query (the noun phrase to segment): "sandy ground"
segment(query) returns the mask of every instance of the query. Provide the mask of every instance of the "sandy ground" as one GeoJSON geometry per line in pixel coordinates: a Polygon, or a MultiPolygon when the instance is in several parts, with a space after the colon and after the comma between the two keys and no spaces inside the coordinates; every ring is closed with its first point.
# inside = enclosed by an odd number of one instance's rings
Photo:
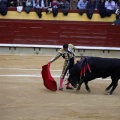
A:
{"type": "MultiPolygon", "coordinates": [[[[44,87],[42,78],[40,76],[39,78],[41,67],[41,66],[47,63],[52,57],[44,56],[10,56],[6,55],[6,56],[1,55],[0,58],[0,120],[120,120],[120,83],[119,81],[119,85],[112,95],[105,95],[104,89],[110,84],[111,80],[96,80],[89,82],[89,85],[91,89],[91,93],[89,94],[85,89],[83,84],[81,90],[78,94],[75,90],[66,90],[64,84],[64,91],[59,91],[59,90],[55,92],[49,90],[44,87]],[[27,74],[29,75],[27,76],[23,76],[27,74]],[[29,76],[31,75],[37,75],[35,76],[29,76]]],[[[51,66],[51,70],[57,70],[62,69],[62,67],[63,61],[61,57],[60,59],[54,62],[51,66]]],[[[58,78],[55,78],[55,79],[59,86],[59,82],[58,78]]]]}

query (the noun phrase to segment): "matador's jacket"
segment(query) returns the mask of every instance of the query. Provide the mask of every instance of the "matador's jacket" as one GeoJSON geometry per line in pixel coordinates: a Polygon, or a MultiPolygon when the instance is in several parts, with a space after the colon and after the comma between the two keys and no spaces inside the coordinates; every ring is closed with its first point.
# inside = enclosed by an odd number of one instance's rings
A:
{"type": "Polygon", "coordinates": [[[50,60],[50,62],[52,62],[56,60],[61,56],[65,59],[65,61],[63,67],[62,73],[60,78],[63,78],[63,80],[66,74],[68,69],[69,69],[69,73],[71,68],[74,64],[75,52],[75,48],[72,44],[68,44],[68,49],[66,52],[62,47],[58,52],[58,53],[55,57],[50,60]]]}

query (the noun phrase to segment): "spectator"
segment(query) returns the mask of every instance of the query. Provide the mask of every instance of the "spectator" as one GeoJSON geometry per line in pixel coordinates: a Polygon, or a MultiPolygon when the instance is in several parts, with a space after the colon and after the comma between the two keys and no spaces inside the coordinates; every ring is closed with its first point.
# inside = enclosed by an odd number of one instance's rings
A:
{"type": "Polygon", "coordinates": [[[32,7],[32,1],[30,0],[26,0],[26,6],[28,6],[32,7]]]}
{"type": "Polygon", "coordinates": [[[8,5],[6,6],[11,7],[17,7],[17,0],[8,0],[7,4],[8,2],[8,5]]]}
{"type": "Polygon", "coordinates": [[[115,2],[112,0],[107,0],[105,3],[106,12],[106,16],[111,16],[112,14],[115,10],[115,2]]]}
{"type": "Polygon", "coordinates": [[[40,19],[42,16],[42,8],[44,8],[45,7],[44,0],[33,0],[33,4],[34,10],[40,19]]]}
{"type": "Polygon", "coordinates": [[[51,4],[52,0],[44,0],[44,3],[46,8],[51,7],[51,4]]]}
{"type": "Polygon", "coordinates": [[[32,1],[30,0],[26,0],[24,9],[27,14],[30,13],[31,10],[33,5],[32,6],[32,1]]]}
{"type": "Polygon", "coordinates": [[[7,0],[1,0],[0,3],[0,14],[4,16],[7,14],[7,9],[8,11],[7,6],[7,0]]]}
{"type": "Polygon", "coordinates": [[[70,9],[77,9],[78,0],[70,0],[70,9]]]}
{"type": "Polygon", "coordinates": [[[17,2],[17,6],[23,6],[23,0],[18,0],[17,2]]]}
{"type": "Polygon", "coordinates": [[[53,12],[53,16],[56,17],[58,13],[58,10],[60,6],[60,2],[57,1],[59,0],[52,0],[51,2],[50,0],[49,6],[46,10],[46,14],[53,12]]]}
{"type": "Polygon", "coordinates": [[[91,19],[93,15],[95,9],[97,9],[96,6],[96,1],[94,0],[89,0],[86,6],[86,13],[88,18],[91,19]]]}
{"type": "Polygon", "coordinates": [[[119,14],[118,13],[120,10],[120,0],[118,0],[118,1],[115,5],[115,9],[116,19],[119,18],[119,14]]]}
{"type": "Polygon", "coordinates": [[[44,0],[33,0],[33,7],[36,8],[44,8],[45,6],[44,0]]]}
{"type": "Polygon", "coordinates": [[[23,0],[18,0],[17,10],[18,12],[22,12],[23,8],[23,0]]]}
{"type": "Polygon", "coordinates": [[[52,0],[48,0],[46,3],[47,8],[46,9],[46,14],[53,12],[52,11],[52,7],[51,6],[52,0]]]}
{"type": "Polygon", "coordinates": [[[79,14],[82,15],[83,15],[84,11],[86,10],[86,6],[88,1],[86,0],[79,0],[78,5],[77,6],[79,10],[79,14]]]}
{"type": "Polygon", "coordinates": [[[48,13],[52,12],[54,17],[56,17],[58,13],[58,10],[60,6],[60,2],[59,4],[58,0],[52,0],[51,5],[50,3],[51,8],[48,8],[46,11],[46,13],[48,13]]]}
{"type": "Polygon", "coordinates": [[[115,3],[115,7],[116,11],[118,9],[120,9],[120,0],[118,0],[116,4],[115,3]]]}
{"type": "MultiPolygon", "coordinates": [[[[97,10],[99,2],[101,1],[99,0],[95,0],[96,2],[96,10],[97,10]]],[[[105,0],[105,1],[106,1],[107,0],[105,0]]]]}
{"type": "Polygon", "coordinates": [[[106,14],[105,1],[106,0],[100,0],[98,4],[98,7],[99,13],[101,17],[102,18],[103,18],[107,15],[106,14]]]}
{"type": "Polygon", "coordinates": [[[114,20],[112,25],[120,25],[120,13],[118,17],[115,21],[114,20]]]}
{"type": "Polygon", "coordinates": [[[70,8],[70,4],[69,1],[65,0],[61,0],[63,1],[59,4],[61,4],[61,8],[64,15],[67,16],[70,8]]]}
{"type": "MultiPolygon", "coordinates": [[[[75,56],[74,52],[75,48],[72,44],[65,44],[64,43],[63,48],[60,49],[57,54],[53,59],[51,59],[49,63],[51,63],[55,61],[56,60],[61,56],[64,58],[62,59],[66,59],[65,60],[63,68],[62,73],[60,77],[60,85],[59,90],[63,90],[63,87],[62,87],[65,76],[68,70],[69,70],[69,74],[74,64],[74,60],[75,56]]],[[[70,86],[70,84],[67,84],[66,90],[67,89],[72,89],[70,86]]]]}

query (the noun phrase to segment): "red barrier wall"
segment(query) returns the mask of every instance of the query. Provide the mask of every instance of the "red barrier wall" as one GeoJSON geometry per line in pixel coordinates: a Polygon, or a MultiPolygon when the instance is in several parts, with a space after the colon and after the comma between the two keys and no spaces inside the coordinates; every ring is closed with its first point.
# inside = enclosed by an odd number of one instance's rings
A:
{"type": "Polygon", "coordinates": [[[27,20],[10,20],[6,19],[2,20],[1,18],[0,23],[0,43],[19,44],[36,44],[50,45],[61,45],[65,43],[71,43],[77,46],[96,46],[115,47],[120,47],[120,27],[111,25],[111,23],[110,22],[104,23],[106,22],[82,22],[58,21],[47,21],[27,20]]]}

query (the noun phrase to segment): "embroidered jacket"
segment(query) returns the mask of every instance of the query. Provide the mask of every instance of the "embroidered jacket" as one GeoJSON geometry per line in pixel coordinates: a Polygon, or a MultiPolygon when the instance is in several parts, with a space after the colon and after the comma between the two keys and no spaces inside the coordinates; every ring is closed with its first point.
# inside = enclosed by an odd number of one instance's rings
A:
{"type": "Polygon", "coordinates": [[[62,47],[58,52],[58,53],[54,58],[49,61],[52,62],[59,58],[61,56],[66,60],[68,61],[70,58],[75,57],[75,48],[72,44],[68,44],[68,50],[66,52],[62,47]]]}

